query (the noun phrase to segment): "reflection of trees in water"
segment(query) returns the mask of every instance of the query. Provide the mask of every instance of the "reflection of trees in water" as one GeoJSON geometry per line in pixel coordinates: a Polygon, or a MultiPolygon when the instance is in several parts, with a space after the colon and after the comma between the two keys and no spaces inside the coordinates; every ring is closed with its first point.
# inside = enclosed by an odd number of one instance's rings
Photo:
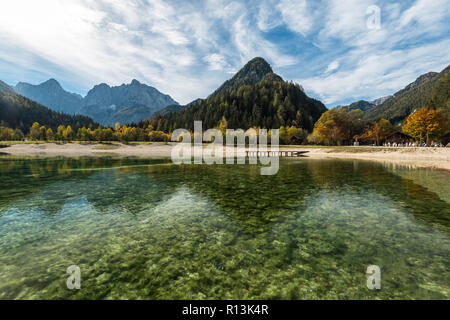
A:
{"type": "MultiPolygon", "coordinates": [[[[171,194],[175,191],[179,178],[175,181],[169,177],[161,174],[166,166],[163,163],[161,167],[156,166],[142,167],[117,168],[112,171],[105,171],[97,174],[90,179],[89,184],[89,190],[85,193],[88,201],[99,213],[127,213],[132,215],[136,215],[156,206],[169,198],[171,194]]],[[[132,165],[129,163],[122,163],[122,165],[132,165]]]]}
{"type": "MultiPolygon", "coordinates": [[[[57,214],[67,201],[81,198],[91,194],[91,188],[95,191],[109,186],[102,184],[98,185],[95,180],[85,180],[105,170],[108,171],[115,167],[119,168],[117,172],[127,173],[126,169],[121,166],[137,166],[155,162],[155,160],[96,158],[82,158],[78,159],[68,158],[47,158],[37,159],[13,158],[0,160],[0,183],[2,187],[0,191],[0,215],[12,204],[16,206],[24,206],[29,210],[31,206],[26,203],[21,204],[20,200],[27,199],[31,201],[33,196],[39,197],[39,201],[34,209],[39,209],[48,214],[57,214]]],[[[116,193],[114,200],[120,200],[116,193]]],[[[111,181],[112,186],[118,185],[111,181]]]]}
{"type": "MultiPolygon", "coordinates": [[[[0,191],[0,214],[11,204],[19,205],[17,201],[30,198],[32,195],[37,194],[49,186],[59,181],[65,180],[70,173],[63,169],[69,166],[68,161],[75,165],[77,161],[66,159],[67,160],[47,159],[29,159],[14,158],[10,159],[4,159],[0,160],[0,181],[2,188],[0,191]]],[[[35,208],[42,209],[48,213],[57,213],[63,204],[59,205],[49,203],[45,208],[35,208]]]]}
{"type": "Polygon", "coordinates": [[[368,197],[375,192],[391,199],[397,205],[402,207],[413,214],[416,219],[426,223],[437,223],[448,232],[450,231],[450,209],[447,203],[440,198],[436,193],[432,192],[420,185],[413,182],[412,180],[403,178],[389,171],[381,164],[377,162],[361,161],[335,160],[315,160],[313,161],[308,161],[308,167],[316,185],[321,188],[327,188],[331,190],[338,190],[343,187],[347,187],[361,194],[365,194],[368,197]]]}

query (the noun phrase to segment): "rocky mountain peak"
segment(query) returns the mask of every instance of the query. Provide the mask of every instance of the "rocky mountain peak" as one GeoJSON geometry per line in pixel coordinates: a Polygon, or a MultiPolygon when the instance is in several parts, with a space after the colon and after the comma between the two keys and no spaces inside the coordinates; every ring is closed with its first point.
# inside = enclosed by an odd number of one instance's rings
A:
{"type": "Polygon", "coordinates": [[[278,81],[282,81],[282,78],[275,74],[274,74],[272,69],[269,63],[264,59],[260,57],[256,57],[251,60],[244,65],[232,78],[228,80],[217,89],[211,96],[217,95],[227,90],[240,87],[244,85],[252,85],[259,82],[263,80],[278,81]]]}

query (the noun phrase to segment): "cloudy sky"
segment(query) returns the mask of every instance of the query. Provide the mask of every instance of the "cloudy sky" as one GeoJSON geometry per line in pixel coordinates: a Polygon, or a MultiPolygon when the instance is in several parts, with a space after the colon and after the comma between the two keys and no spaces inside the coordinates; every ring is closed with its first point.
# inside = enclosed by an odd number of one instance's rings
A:
{"type": "Polygon", "coordinates": [[[19,80],[36,84],[51,78],[57,79],[67,90],[85,95],[93,85],[103,82],[113,85],[128,83],[134,78],[157,88],[183,104],[208,95],[254,56],[264,57],[283,78],[301,83],[309,95],[320,99],[329,107],[362,99],[373,99],[390,94],[402,88],[424,73],[431,71],[440,71],[450,63],[450,2],[446,0],[415,0],[395,1],[373,0],[293,0],[233,1],[211,0],[199,1],[119,0],[0,0],[0,79],[14,86],[19,80]],[[377,7],[380,11],[380,25],[377,24],[377,7]]]}

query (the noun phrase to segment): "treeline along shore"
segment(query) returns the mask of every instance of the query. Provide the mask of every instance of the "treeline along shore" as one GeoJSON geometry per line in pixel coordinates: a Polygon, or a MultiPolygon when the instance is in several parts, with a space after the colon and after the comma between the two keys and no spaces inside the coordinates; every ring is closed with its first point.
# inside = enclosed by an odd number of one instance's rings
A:
{"type": "MultiPolygon", "coordinates": [[[[383,119],[368,124],[362,121],[362,110],[332,109],[324,112],[315,124],[311,134],[305,128],[299,128],[293,125],[279,127],[279,137],[281,145],[305,145],[309,144],[333,146],[360,144],[379,146],[388,143],[405,144],[414,143],[421,146],[449,146],[449,120],[438,110],[423,108],[408,116],[403,126],[393,126],[389,120],[383,119]]],[[[171,132],[162,130],[164,118],[144,121],[136,125],[122,125],[118,123],[112,128],[99,126],[95,128],[83,126],[75,129],[70,126],[59,125],[55,131],[36,122],[32,125],[28,132],[24,132],[18,128],[14,129],[8,127],[6,123],[0,124],[0,141],[34,141],[67,142],[75,141],[94,142],[167,142],[171,140],[171,132]]],[[[216,128],[225,134],[228,127],[227,119],[223,117],[216,128]]],[[[272,130],[268,129],[269,142],[272,130]]],[[[255,131],[259,132],[260,128],[254,127],[255,131]]]]}

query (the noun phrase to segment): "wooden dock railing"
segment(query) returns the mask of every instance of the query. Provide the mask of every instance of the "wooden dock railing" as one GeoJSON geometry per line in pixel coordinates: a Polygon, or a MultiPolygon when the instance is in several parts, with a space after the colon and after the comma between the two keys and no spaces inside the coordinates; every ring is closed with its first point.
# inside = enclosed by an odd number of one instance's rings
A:
{"type": "Polygon", "coordinates": [[[306,153],[310,152],[308,151],[274,151],[276,152],[270,151],[254,151],[248,150],[250,151],[245,151],[247,157],[268,157],[272,156],[283,157],[299,157],[306,153]]]}

